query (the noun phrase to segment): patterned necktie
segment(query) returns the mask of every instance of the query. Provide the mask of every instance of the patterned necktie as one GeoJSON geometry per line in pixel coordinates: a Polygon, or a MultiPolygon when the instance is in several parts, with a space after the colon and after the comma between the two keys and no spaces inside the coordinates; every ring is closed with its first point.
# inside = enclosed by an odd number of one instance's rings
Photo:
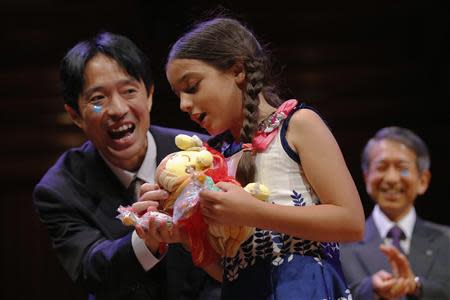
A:
{"type": "Polygon", "coordinates": [[[402,229],[396,225],[394,225],[389,231],[387,235],[387,237],[392,239],[392,245],[399,249],[403,254],[404,252],[400,244],[400,240],[404,240],[406,237],[402,229]]]}

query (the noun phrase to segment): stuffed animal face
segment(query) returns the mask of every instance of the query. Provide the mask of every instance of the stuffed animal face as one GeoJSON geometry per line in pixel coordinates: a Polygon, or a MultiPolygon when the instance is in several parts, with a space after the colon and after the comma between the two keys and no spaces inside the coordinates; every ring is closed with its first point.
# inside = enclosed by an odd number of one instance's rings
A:
{"type": "Polygon", "coordinates": [[[171,155],[166,164],[165,169],[177,176],[185,176],[191,174],[195,171],[201,171],[211,166],[212,162],[212,154],[205,150],[200,151],[180,151],[171,155]]]}
{"type": "Polygon", "coordinates": [[[199,151],[180,151],[169,155],[161,162],[156,171],[156,178],[160,187],[171,193],[177,189],[181,183],[191,176],[195,172],[200,172],[212,166],[213,158],[211,153],[206,150],[201,150],[199,151]]]}

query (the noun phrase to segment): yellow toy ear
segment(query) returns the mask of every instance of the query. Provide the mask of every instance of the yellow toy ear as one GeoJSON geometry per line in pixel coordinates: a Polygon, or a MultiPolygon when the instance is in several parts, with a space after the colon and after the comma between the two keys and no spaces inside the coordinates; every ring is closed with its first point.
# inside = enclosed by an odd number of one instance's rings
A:
{"type": "Polygon", "coordinates": [[[177,147],[183,150],[193,150],[191,151],[199,150],[202,146],[202,141],[195,135],[192,136],[192,137],[185,134],[178,134],[175,138],[175,143],[177,147]]]}
{"type": "Polygon", "coordinates": [[[196,158],[196,162],[198,166],[202,169],[205,169],[211,166],[213,162],[213,157],[211,153],[209,151],[205,150],[200,150],[196,158]]]}
{"type": "Polygon", "coordinates": [[[183,150],[185,150],[191,147],[192,143],[193,142],[191,137],[187,135],[183,134],[178,134],[175,138],[175,143],[177,147],[183,150]]]}
{"type": "Polygon", "coordinates": [[[263,201],[267,201],[269,197],[270,193],[270,191],[265,185],[258,183],[248,183],[244,188],[244,189],[258,199],[263,201]]]}

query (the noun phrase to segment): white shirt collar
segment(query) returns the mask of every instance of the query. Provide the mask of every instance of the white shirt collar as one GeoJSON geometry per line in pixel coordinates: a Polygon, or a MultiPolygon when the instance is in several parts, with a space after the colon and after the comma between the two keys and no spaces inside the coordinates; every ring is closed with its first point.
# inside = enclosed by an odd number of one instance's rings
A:
{"type": "Polygon", "coordinates": [[[154,183],[154,178],[156,170],[156,145],[155,141],[153,137],[149,131],[147,131],[147,141],[148,145],[147,147],[147,151],[145,155],[144,160],[139,169],[136,173],[125,170],[118,167],[114,165],[110,162],[100,153],[100,154],[114,174],[118,177],[119,180],[127,189],[136,176],[137,177],[145,181],[145,182],[154,183]]]}
{"type": "Polygon", "coordinates": [[[381,210],[378,205],[375,205],[372,215],[373,215],[374,221],[382,239],[385,239],[389,230],[396,224],[402,229],[407,239],[409,240],[412,238],[412,234],[417,216],[416,217],[416,212],[413,206],[410,211],[400,220],[396,223],[390,220],[381,210]]]}

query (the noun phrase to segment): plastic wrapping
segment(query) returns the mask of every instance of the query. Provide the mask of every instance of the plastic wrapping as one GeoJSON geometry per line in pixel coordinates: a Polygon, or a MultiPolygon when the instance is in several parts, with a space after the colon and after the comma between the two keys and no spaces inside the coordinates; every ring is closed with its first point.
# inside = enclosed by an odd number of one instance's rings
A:
{"type": "Polygon", "coordinates": [[[125,207],[121,206],[116,210],[120,213],[115,217],[122,221],[123,224],[127,226],[133,226],[140,225],[143,229],[148,229],[149,219],[153,217],[160,223],[165,222],[168,226],[172,226],[173,222],[172,217],[164,212],[156,211],[149,211],[142,213],[138,213],[130,206],[125,207]]]}

